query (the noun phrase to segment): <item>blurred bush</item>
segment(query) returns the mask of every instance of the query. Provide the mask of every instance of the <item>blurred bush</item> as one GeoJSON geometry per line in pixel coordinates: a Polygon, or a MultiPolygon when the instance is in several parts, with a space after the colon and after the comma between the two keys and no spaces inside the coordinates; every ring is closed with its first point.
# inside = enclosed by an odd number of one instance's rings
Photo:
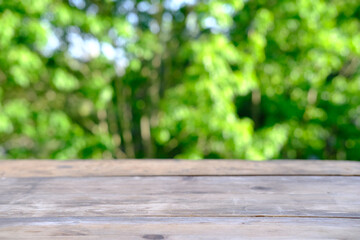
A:
{"type": "Polygon", "coordinates": [[[42,158],[61,159],[84,158],[151,158],[235,158],[259,160],[278,158],[331,159],[360,159],[360,1],[283,0],[259,1],[231,0],[121,0],[72,0],[68,1],[48,0],[0,0],[0,158],[42,158]]]}

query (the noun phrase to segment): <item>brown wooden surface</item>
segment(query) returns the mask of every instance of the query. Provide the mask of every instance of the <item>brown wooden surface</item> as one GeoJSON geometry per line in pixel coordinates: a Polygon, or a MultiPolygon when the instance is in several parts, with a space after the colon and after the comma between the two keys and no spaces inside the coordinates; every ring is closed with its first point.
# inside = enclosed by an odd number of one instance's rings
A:
{"type": "Polygon", "coordinates": [[[262,162],[233,160],[216,160],[194,161],[166,160],[102,160],[64,161],[34,160],[9,160],[7,161],[0,161],[0,177],[63,177],[106,176],[206,176],[231,175],[235,176],[278,175],[286,176],[291,175],[302,176],[360,176],[360,166],[359,162],[353,161],[314,161],[308,160],[304,161],[294,160],[282,160],[262,162]]]}
{"type": "Polygon", "coordinates": [[[89,161],[65,161],[61,162],[41,160],[37,161],[0,161],[0,239],[191,239],[360,239],[360,163],[339,161],[282,161],[260,162],[226,161],[167,161],[163,160],[89,161]]]}

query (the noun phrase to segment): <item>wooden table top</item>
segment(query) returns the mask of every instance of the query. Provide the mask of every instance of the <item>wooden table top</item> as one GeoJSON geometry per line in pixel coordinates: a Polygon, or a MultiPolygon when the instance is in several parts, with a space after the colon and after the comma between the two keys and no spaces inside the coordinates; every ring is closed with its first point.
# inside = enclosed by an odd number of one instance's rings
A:
{"type": "Polygon", "coordinates": [[[360,239],[360,162],[332,161],[284,161],[252,162],[232,160],[185,161],[167,160],[59,161],[34,160],[0,161],[0,239],[170,239],[300,239],[360,239]]]}

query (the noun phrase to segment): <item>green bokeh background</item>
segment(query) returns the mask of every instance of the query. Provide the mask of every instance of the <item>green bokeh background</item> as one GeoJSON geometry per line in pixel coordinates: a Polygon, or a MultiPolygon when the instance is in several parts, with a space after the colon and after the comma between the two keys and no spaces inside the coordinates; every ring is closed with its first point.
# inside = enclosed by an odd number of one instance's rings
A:
{"type": "Polygon", "coordinates": [[[0,159],[46,158],[56,159],[167,158],[184,158],[189,159],[222,158],[258,160],[275,159],[360,159],[360,1],[282,0],[255,1],[235,0],[122,0],[73,0],[69,1],[51,0],[0,0],[0,159]]]}

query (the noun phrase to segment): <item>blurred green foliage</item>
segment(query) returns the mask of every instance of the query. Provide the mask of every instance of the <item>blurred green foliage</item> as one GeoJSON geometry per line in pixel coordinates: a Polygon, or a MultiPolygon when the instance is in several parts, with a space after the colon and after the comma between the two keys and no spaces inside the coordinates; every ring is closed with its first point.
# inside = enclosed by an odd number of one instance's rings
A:
{"type": "Polygon", "coordinates": [[[360,1],[284,0],[257,1],[237,0],[69,0],[0,0],[0,158],[42,158],[61,159],[84,158],[192,158],[235,158],[257,160],[280,158],[325,159],[347,159],[358,160],[360,156],[360,1]]]}

